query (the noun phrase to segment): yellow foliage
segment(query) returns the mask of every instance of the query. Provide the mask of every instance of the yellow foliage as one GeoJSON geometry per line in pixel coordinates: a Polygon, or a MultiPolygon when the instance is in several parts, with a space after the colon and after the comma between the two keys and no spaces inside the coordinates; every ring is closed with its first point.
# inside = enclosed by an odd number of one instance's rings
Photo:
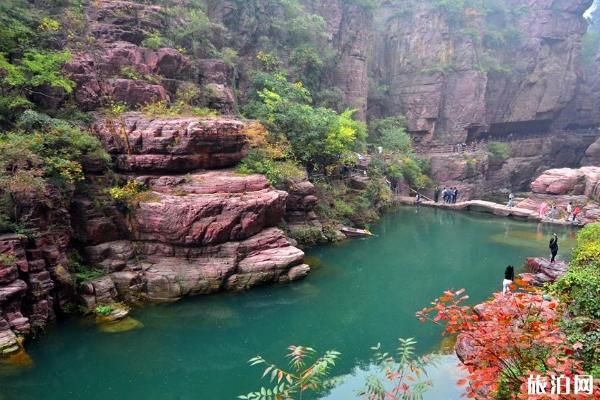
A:
{"type": "Polygon", "coordinates": [[[244,128],[242,132],[247,138],[250,146],[254,148],[258,147],[262,147],[266,146],[267,142],[267,138],[268,132],[264,125],[259,122],[255,121],[250,122],[245,124],[244,128]]]}

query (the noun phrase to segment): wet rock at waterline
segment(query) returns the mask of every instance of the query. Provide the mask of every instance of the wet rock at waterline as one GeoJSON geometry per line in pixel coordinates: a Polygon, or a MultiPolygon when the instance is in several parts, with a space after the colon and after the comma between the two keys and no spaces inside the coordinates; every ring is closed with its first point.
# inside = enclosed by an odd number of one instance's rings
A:
{"type": "Polygon", "coordinates": [[[551,283],[557,280],[567,272],[569,267],[565,261],[557,260],[552,264],[549,259],[538,257],[532,257],[527,259],[526,267],[529,272],[521,275],[529,279],[534,286],[542,286],[547,283],[551,283]]]}

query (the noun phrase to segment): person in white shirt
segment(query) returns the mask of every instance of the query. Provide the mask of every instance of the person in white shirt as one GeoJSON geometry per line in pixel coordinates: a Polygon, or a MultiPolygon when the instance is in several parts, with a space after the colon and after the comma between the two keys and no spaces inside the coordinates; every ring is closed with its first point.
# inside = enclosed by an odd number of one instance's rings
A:
{"type": "Polygon", "coordinates": [[[510,265],[506,267],[504,276],[503,285],[503,289],[502,294],[510,293],[510,285],[513,283],[514,279],[514,267],[510,265]]]}
{"type": "Polygon", "coordinates": [[[514,197],[513,193],[510,193],[508,198],[508,202],[507,207],[509,208],[513,208],[513,203],[514,197]]]}

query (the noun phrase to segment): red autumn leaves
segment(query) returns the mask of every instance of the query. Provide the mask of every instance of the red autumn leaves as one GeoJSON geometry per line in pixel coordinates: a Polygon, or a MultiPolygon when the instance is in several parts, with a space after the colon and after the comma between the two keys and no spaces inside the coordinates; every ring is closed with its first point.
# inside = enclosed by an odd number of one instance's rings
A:
{"type": "Polygon", "coordinates": [[[530,374],[551,378],[562,376],[573,378],[577,374],[583,375],[580,361],[573,358],[574,349],[566,343],[566,337],[558,325],[562,315],[558,302],[545,300],[543,296],[531,290],[525,281],[516,282],[527,291],[507,294],[496,293],[488,302],[472,307],[463,304],[468,298],[463,289],[456,292],[446,291],[428,307],[418,312],[417,317],[422,321],[430,321],[444,327],[443,334],[457,334],[457,352],[468,374],[467,379],[462,379],[457,382],[460,386],[468,383],[466,390],[467,397],[481,399],[511,398],[516,399],[590,399],[589,395],[561,395],[548,392],[544,395],[533,396],[528,394],[527,380],[530,374]]]}

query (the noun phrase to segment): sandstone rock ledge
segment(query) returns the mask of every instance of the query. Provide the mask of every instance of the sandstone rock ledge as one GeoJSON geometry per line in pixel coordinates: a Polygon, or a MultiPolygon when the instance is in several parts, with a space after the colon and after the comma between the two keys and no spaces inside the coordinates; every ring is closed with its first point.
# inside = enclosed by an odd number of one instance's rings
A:
{"type": "Polygon", "coordinates": [[[573,209],[577,206],[581,208],[581,212],[578,218],[580,225],[595,222],[600,219],[600,167],[583,167],[578,169],[563,168],[547,170],[531,183],[532,193],[529,198],[519,203],[518,207],[536,212],[543,202],[556,204],[559,216],[565,219],[564,213],[569,202],[573,203],[573,209]]]}
{"type": "MultiPolygon", "coordinates": [[[[240,175],[230,170],[192,172],[184,175],[134,176],[149,187],[152,193],[150,200],[142,202],[128,216],[130,230],[127,237],[114,237],[104,241],[97,236],[98,230],[90,230],[84,234],[90,244],[83,249],[89,263],[103,268],[109,275],[84,284],[80,291],[81,301],[89,308],[121,299],[131,301],[170,302],[188,295],[207,294],[227,290],[236,291],[271,282],[288,282],[305,277],[311,268],[303,263],[304,253],[293,245],[284,232],[275,227],[282,221],[286,208],[287,193],[270,187],[265,177],[260,175],[240,175]]],[[[95,226],[91,218],[81,229],[95,226]]]]}
{"type": "Polygon", "coordinates": [[[101,278],[85,283],[89,288],[81,294],[82,302],[88,307],[93,307],[97,304],[105,304],[119,298],[130,301],[171,302],[189,295],[209,294],[225,290],[242,290],[255,286],[271,282],[286,282],[299,279],[307,275],[310,269],[303,261],[304,253],[293,246],[282,231],[276,228],[269,228],[246,240],[199,247],[185,247],[156,242],[135,242],[127,241],[111,242],[87,248],[88,254],[93,261],[101,265],[124,265],[123,269],[109,273],[107,278],[101,278]]]}

